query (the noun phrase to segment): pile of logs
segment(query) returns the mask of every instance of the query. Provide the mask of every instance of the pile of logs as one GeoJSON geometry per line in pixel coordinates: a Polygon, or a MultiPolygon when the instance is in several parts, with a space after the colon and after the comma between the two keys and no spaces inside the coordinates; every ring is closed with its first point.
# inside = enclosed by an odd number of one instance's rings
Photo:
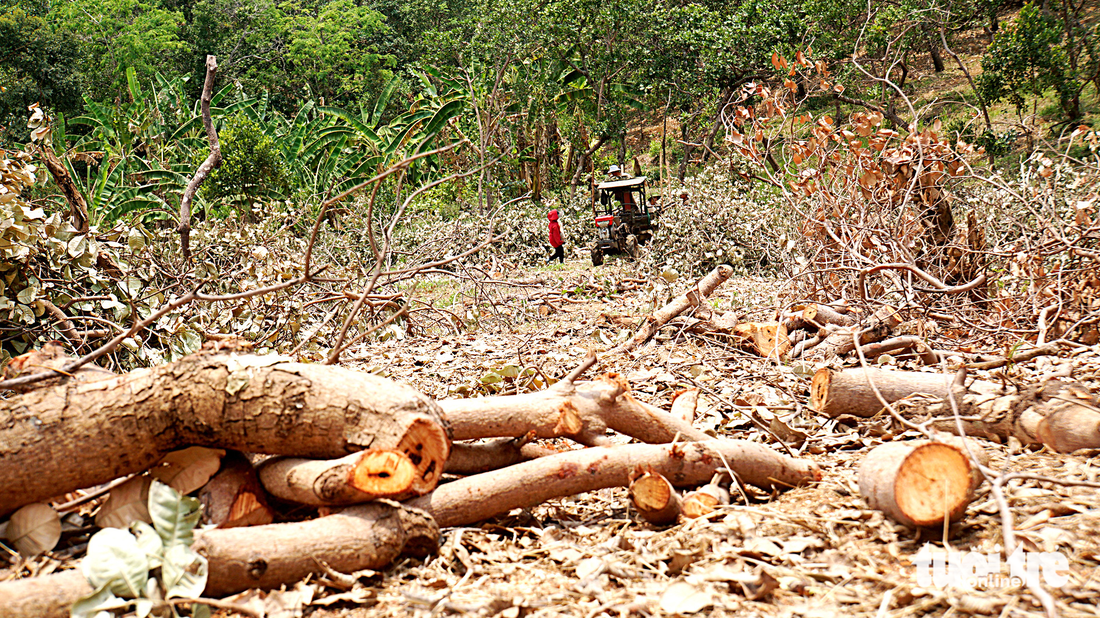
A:
{"type": "MultiPolygon", "coordinates": [[[[594,355],[545,391],[501,397],[435,401],[408,387],[367,373],[246,354],[243,350],[209,349],[162,367],[54,384],[0,402],[0,480],[0,516],[130,475],[135,478],[114,485],[102,519],[124,525],[127,508],[110,506],[113,501],[130,505],[154,477],[200,495],[206,522],[217,528],[197,532],[194,548],[209,560],[208,597],[249,589],[279,587],[326,568],[347,572],[381,568],[403,555],[423,556],[436,550],[440,527],[467,525],[550,499],[636,482],[639,474],[659,475],[670,488],[701,488],[699,498],[684,497],[683,512],[701,514],[729,498],[722,484],[735,482],[778,491],[821,479],[816,463],[786,456],[756,442],[713,438],[691,424],[696,393],[682,393],[672,413],[635,399],[624,377],[608,373],[586,382],[579,378],[597,362],[594,355]],[[536,440],[563,437],[584,447],[559,452],[536,440]],[[302,512],[302,505],[315,508],[320,518],[287,522],[288,512],[302,512]]],[[[1,616],[66,616],[72,602],[93,591],[78,570],[0,583],[1,616]]],[[[632,341],[642,342],[656,330],[652,318],[632,341]]]]}

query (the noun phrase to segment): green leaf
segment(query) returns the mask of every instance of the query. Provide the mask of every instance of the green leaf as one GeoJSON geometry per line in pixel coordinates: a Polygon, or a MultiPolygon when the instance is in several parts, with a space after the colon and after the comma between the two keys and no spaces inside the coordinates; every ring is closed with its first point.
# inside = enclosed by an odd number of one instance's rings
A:
{"type": "Polygon", "coordinates": [[[131,524],[130,529],[136,536],[139,546],[145,554],[149,561],[149,565],[151,569],[161,566],[164,549],[164,544],[160,536],[152,526],[142,521],[136,521],[131,524]]]}
{"type": "Polygon", "coordinates": [[[126,530],[114,528],[106,528],[93,535],[89,542],[87,553],[81,565],[81,571],[94,589],[106,588],[115,595],[126,598],[137,598],[145,588],[150,568],[148,560],[136,537],[126,530]]]}
{"type": "Polygon", "coordinates": [[[502,382],[503,378],[501,375],[495,372],[490,372],[481,378],[481,383],[486,385],[495,384],[502,382]]]}
{"type": "Polygon", "coordinates": [[[185,598],[194,598],[201,597],[206,585],[208,574],[208,564],[207,559],[185,545],[176,544],[169,547],[164,556],[164,562],[162,568],[162,581],[164,585],[166,598],[180,597],[185,598]]]}
{"type": "Polygon", "coordinates": [[[70,618],[97,618],[103,613],[109,616],[114,615],[108,611],[127,607],[131,602],[118,598],[108,589],[104,587],[76,601],[70,609],[70,618]]]}
{"type": "Polygon", "coordinates": [[[199,520],[201,513],[201,505],[198,499],[182,496],[172,488],[158,481],[153,481],[149,494],[149,510],[156,530],[165,545],[165,555],[171,550],[173,545],[190,545],[193,541],[193,531],[199,520]]]}
{"type": "Polygon", "coordinates": [[[144,235],[139,228],[135,227],[130,230],[127,239],[127,244],[132,252],[137,253],[141,252],[146,247],[146,240],[144,235]]]}

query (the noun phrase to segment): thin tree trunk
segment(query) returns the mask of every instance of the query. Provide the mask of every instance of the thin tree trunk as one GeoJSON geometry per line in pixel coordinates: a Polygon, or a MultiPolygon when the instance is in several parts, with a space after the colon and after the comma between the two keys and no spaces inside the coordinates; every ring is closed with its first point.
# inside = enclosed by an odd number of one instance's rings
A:
{"type": "Polygon", "coordinates": [[[208,55],[206,59],[206,75],[201,100],[201,110],[210,150],[210,154],[199,167],[194,176],[187,184],[182,197],[180,207],[180,220],[177,230],[180,234],[182,254],[185,262],[190,262],[191,254],[189,241],[190,237],[191,203],[195,194],[200,186],[214,169],[220,166],[222,159],[218,137],[211,118],[210,108],[217,67],[216,55],[208,55]]]}

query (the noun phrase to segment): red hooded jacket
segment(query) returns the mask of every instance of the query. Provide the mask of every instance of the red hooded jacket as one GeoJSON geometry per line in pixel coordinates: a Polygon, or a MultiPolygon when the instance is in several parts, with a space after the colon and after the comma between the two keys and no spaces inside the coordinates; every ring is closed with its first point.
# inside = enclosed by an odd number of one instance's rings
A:
{"type": "Polygon", "coordinates": [[[561,236],[560,227],[558,221],[559,215],[557,209],[548,212],[549,226],[549,240],[552,247],[556,248],[562,245],[563,243],[561,236]]]}

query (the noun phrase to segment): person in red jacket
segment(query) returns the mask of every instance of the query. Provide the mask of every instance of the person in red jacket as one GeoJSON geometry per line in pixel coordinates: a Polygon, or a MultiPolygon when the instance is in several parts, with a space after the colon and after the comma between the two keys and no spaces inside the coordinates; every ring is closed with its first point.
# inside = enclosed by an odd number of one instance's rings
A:
{"type": "Polygon", "coordinates": [[[555,209],[548,212],[549,226],[549,237],[550,243],[554,250],[554,252],[547,261],[548,264],[557,258],[561,264],[564,264],[564,250],[560,227],[558,222],[559,212],[555,209]]]}

